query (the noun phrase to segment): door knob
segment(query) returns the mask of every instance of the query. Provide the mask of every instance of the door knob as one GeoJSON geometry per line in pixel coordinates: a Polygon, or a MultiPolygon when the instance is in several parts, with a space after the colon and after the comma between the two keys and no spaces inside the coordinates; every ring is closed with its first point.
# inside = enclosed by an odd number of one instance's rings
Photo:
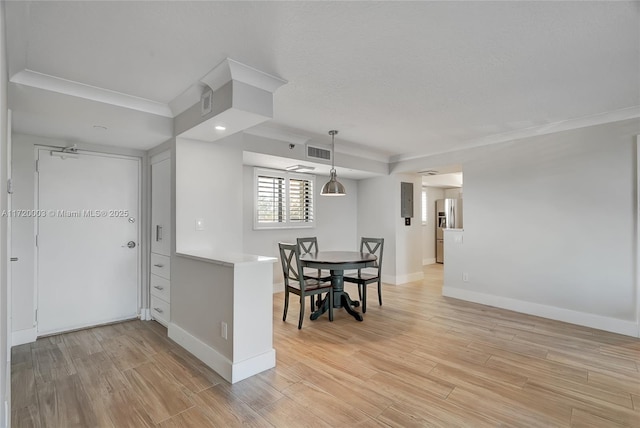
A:
{"type": "Polygon", "coordinates": [[[135,248],[136,244],[134,241],[130,241],[125,245],[129,248],[135,248]]]}

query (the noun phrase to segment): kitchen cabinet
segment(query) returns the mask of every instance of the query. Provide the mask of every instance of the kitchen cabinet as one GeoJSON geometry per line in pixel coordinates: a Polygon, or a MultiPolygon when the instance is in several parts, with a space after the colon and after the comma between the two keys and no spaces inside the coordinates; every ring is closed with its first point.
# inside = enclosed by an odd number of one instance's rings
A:
{"type": "Polygon", "coordinates": [[[152,228],[151,232],[150,277],[150,309],[151,317],[167,327],[171,317],[170,293],[171,249],[171,160],[169,152],[163,152],[151,158],[151,222],[152,228]]]}

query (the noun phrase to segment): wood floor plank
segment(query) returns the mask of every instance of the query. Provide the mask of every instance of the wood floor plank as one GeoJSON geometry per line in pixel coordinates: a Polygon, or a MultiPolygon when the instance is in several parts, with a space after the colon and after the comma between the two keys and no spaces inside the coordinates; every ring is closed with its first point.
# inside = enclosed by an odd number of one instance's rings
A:
{"type": "Polygon", "coordinates": [[[544,396],[548,402],[563,404],[572,408],[586,411],[592,414],[621,425],[630,427],[634,427],[638,426],[638,414],[634,410],[619,406],[597,399],[560,388],[544,383],[540,383],[530,380],[522,389],[527,393],[537,393],[541,396],[544,396]]]}
{"type": "Polygon", "coordinates": [[[222,377],[216,376],[206,376],[186,359],[175,353],[163,351],[155,354],[150,358],[156,365],[161,370],[176,383],[182,386],[192,394],[202,391],[223,381],[222,377]]]}
{"type": "Polygon", "coordinates": [[[522,373],[521,370],[530,370],[535,376],[542,375],[551,376],[582,383],[587,383],[589,378],[589,373],[586,369],[573,367],[567,364],[560,363],[553,361],[539,358],[525,357],[519,354],[505,352],[495,353],[484,363],[490,367],[497,366],[497,363],[504,362],[512,366],[515,366],[514,370],[522,373]]]}
{"type": "Polygon", "coordinates": [[[259,410],[258,413],[269,423],[274,427],[283,428],[333,428],[334,426],[313,414],[293,400],[287,397],[283,398],[270,405],[259,410]]]}
{"type": "Polygon", "coordinates": [[[308,382],[302,381],[283,391],[286,396],[297,403],[304,408],[309,415],[314,415],[335,427],[344,427],[351,426],[366,421],[368,417],[362,412],[355,408],[341,397],[336,397],[308,382]]]}
{"type": "Polygon", "coordinates": [[[93,410],[90,398],[83,388],[78,375],[72,375],[50,381],[39,386],[38,391],[39,410],[41,423],[41,427],[49,427],[56,428],[60,427],[73,428],[97,427],[99,423],[93,410]]]}
{"type": "Polygon", "coordinates": [[[224,383],[219,384],[218,389],[239,398],[244,403],[254,410],[258,410],[282,398],[283,394],[268,383],[260,379],[246,379],[231,385],[224,383]]]}
{"type": "Polygon", "coordinates": [[[62,341],[55,344],[47,339],[47,345],[41,345],[32,347],[32,356],[34,367],[35,378],[37,383],[44,383],[49,382],[72,375],[76,373],[75,367],[73,363],[66,347],[62,341]]]}
{"type": "MultiPolygon", "coordinates": [[[[281,322],[283,293],[273,295],[274,315],[273,335],[277,366],[232,386],[199,360],[168,338],[166,328],[153,321],[132,320],[39,339],[34,343],[12,348],[12,427],[64,426],[111,427],[230,427],[241,426],[274,427],[397,427],[401,426],[472,427],[568,427],[573,426],[640,427],[640,339],[619,335],[441,296],[443,266],[433,265],[424,268],[425,280],[397,286],[383,285],[384,306],[378,306],[374,292],[363,322],[356,322],[342,309],[337,309],[334,322],[306,319],[302,330],[297,330],[297,310],[293,304],[288,323],[281,322]]],[[[357,297],[357,287],[347,284],[346,291],[357,297]]]]}
{"type": "Polygon", "coordinates": [[[200,392],[192,397],[193,401],[198,409],[203,412],[212,423],[210,426],[231,427],[236,426],[262,428],[272,426],[246,403],[229,390],[224,388],[224,384],[220,384],[200,392]]]}
{"type": "Polygon", "coordinates": [[[280,367],[277,365],[273,368],[265,371],[256,375],[258,379],[260,379],[266,382],[278,391],[281,391],[296,383],[301,381],[300,377],[296,375],[294,370],[291,368],[296,366],[284,367],[280,367]]]}
{"type": "Polygon", "coordinates": [[[78,330],[80,331],[71,332],[62,336],[63,338],[63,342],[68,350],[69,354],[72,359],[79,358],[104,351],[101,344],[93,333],[89,330],[78,330]]]}
{"type": "Polygon", "coordinates": [[[32,360],[31,343],[11,347],[11,361],[12,365],[26,364],[32,367],[32,360]]]}
{"type": "Polygon", "coordinates": [[[41,423],[39,410],[39,406],[36,401],[36,404],[32,404],[26,407],[15,408],[12,403],[12,408],[11,419],[13,427],[26,428],[39,428],[42,426],[41,423]]]}
{"type": "Polygon", "coordinates": [[[291,368],[300,378],[315,385],[321,389],[336,397],[349,397],[349,401],[350,405],[373,418],[377,417],[388,407],[392,404],[392,400],[378,393],[374,388],[368,387],[366,381],[358,381],[348,382],[340,378],[302,363],[300,363],[291,368]]]}
{"type": "Polygon", "coordinates": [[[544,428],[561,424],[568,424],[570,420],[570,414],[563,418],[559,421],[556,415],[545,414],[537,411],[523,404],[498,394],[485,392],[479,390],[471,391],[463,387],[458,387],[447,397],[447,401],[463,406],[477,414],[492,418],[504,425],[509,426],[537,427],[544,428]],[[485,404],[488,398],[494,403],[492,406],[486,406],[485,404]]]}
{"type": "Polygon", "coordinates": [[[142,404],[140,399],[134,392],[127,389],[114,392],[108,395],[104,401],[104,406],[111,422],[115,428],[151,428],[156,426],[147,411],[146,407],[142,404]]]}
{"type": "Polygon", "coordinates": [[[509,360],[492,357],[493,364],[490,365],[505,371],[516,372],[533,379],[537,382],[541,382],[567,391],[567,393],[572,393],[589,396],[593,398],[632,409],[633,405],[630,393],[623,391],[615,390],[611,390],[607,387],[600,387],[595,384],[588,384],[584,382],[577,382],[563,378],[555,374],[548,374],[535,369],[525,367],[521,364],[512,364],[509,360]]]}
{"type": "MultiPolygon", "coordinates": [[[[217,426],[218,421],[210,417],[208,413],[196,406],[195,406],[166,420],[155,426],[162,428],[192,428],[213,427],[217,426]]],[[[225,425],[229,427],[233,425],[225,425]]]]}
{"type": "Polygon", "coordinates": [[[152,420],[156,424],[178,414],[194,405],[191,399],[185,393],[180,386],[175,383],[170,379],[167,379],[166,374],[161,370],[152,362],[148,362],[139,366],[125,371],[124,374],[131,385],[133,390],[138,396],[152,420]]]}
{"type": "Polygon", "coordinates": [[[90,396],[96,399],[103,399],[111,394],[132,388],[123,374],[116,366],[107,353],[103,352],[92,354],[82,358],[76,359],[74,362],[78,375],[85,389],[90,396]]]}
{"type": "Polygon", "coordinates": [[[177,345],[166,337],[162,337],[150,329],[148,328],[133,328],[125,332],[125,334],[133,339],[145,353],[149,355],[157,353],[169,348],[170,349],[177,345]]]}
{"type": "Polygon", "coordinates": [[[604,427],[615,428],[623,427],[624,425],[619,424],[610,420],[603,418],[581,409],[573,409],[571,424],[571,428],[600,428],[604,427]]]}
{"type": "Polygon", "coordinates": [[[149,361],[149,356],[143,346],[126,334],[122,334],[110,338],[103,341],[102,344],[107,354],[108,354],[119,370],[124,371],[141,365],[144,363],[149,361]]]}

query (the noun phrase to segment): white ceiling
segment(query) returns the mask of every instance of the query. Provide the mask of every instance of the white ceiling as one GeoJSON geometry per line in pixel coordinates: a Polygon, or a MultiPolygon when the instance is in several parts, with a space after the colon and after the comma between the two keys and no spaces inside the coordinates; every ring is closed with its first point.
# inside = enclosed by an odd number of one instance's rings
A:
{"type": "Polygon", "coordinates": [[[161,110],[224,59],[228,57],[288,81],[274,95],[274,117],[268,127],[295,130],[298,135],[325,135],[330,128],[340,130],[336,145],[365,147],[393,160],[465,148],[498,137],[528,130],[545,129],[568,120],[601,116],[615,119],[618,112],[634,115],[640,105],[640,2],[261,2],[171,2],[23,1],[6,3],[7,49],[11,84],[10,106],[14,111],[15,131],[146,149],[170,138],[170,119],[161,110]],[[36,81],[79,83],[76,95],[103,90],[114,96],[92,101],[30,87],[28,76],[36,81]],[[119,97],[142,102],[133,110],[110,102],[119,97]],[[107,126],[106,132],[93,125],[107,126]]]}

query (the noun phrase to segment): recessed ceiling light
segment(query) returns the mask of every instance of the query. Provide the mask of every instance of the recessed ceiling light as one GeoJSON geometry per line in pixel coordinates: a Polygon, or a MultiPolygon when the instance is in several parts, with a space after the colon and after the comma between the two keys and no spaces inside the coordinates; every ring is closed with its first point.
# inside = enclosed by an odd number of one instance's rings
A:
{"type": "Polygon", "coordinates": [[[299,165],[294,165],[284,168],[288,171],[297,172],[309,172],[315,170],[315,167],[311,166],[299,165]]]}
{"type": "Polygon", "coordinates": [[[217,125],[216,127],[215,125],[215,129],[219,131],[223,131],[226,130],[226,127],[221,125],[217,125]]]}
{"type": "Polygon", "coordinates": [[[95,130],[102,131],[106,131],[107,129],[107,127],[102,125],[93,125],[93,127],[95,130]]]}

